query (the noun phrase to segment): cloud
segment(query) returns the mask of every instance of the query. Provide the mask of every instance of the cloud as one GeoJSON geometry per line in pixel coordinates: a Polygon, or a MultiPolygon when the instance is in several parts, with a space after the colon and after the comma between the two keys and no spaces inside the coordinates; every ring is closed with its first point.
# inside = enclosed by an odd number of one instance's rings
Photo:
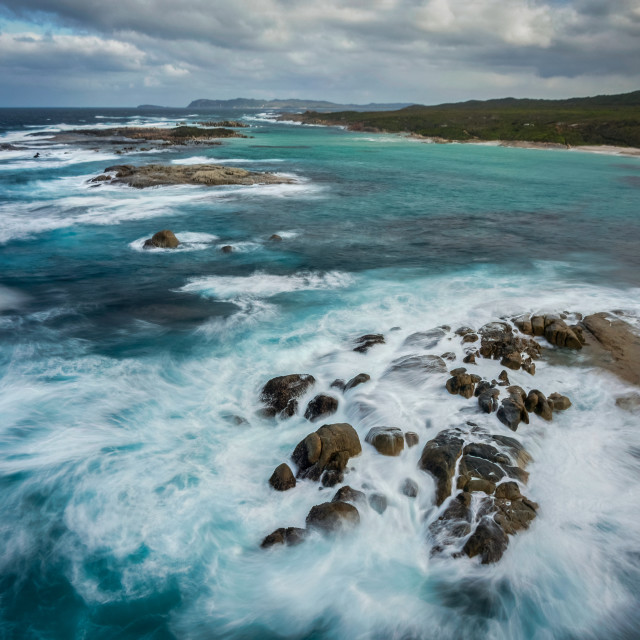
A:
{"type": "Polygon", "coordinates": [[[501,95],[506,86],[530,95],[568,95],[572,87],[584,87],[587,93],[636,89],[640,81],[636,62],[640,57],[640,0],[399,0],[246,0],[227,2],[204,0],[131,0],[114,3],[89,0],[0,0],[0,8],[9,19],[34,24],[34,33],[13,34],[15,49],[0,40],[0,53],[10,56],[11,64],[37,72],[41,61],[42,68],[62,67],[66,58],[78,73],[97,69],[124,76],[131,83],[161,92],[168,98],[178,95],[224,97],[285,94],[350,101],[371,95],[372,99],[419,101],[501,95]],[[42,29],[70,35],[42,36],[42,29]],[[19,42],[16,38],[35,38],[35,42],[19,42]]]}

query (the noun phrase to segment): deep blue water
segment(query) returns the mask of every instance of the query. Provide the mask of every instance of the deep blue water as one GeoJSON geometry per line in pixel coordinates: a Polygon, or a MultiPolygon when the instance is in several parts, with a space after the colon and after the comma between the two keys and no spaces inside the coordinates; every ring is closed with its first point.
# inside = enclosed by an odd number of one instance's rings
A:
{"type": "Polygon", "coordinates": [[[259,388],[272,376],[299,371],[313,373],[320,385],[367,370],[373,386],[342,401],[335,421],[351,422],[363,438],[370,425],[390,422],[418,431],[423,442],[458,420],[465,405],[448,397],[441,384],[388,386],[382,374],[410,332],[443,324],[472,326],[520,311],[640,311],[640,159],[619,156],[464,145],[427,144],[399,137],[277,123],[257,114],[111,109],[0,109],[0,140],[26,149],[0,152],[0,474],[1,485],[0,636],[22,638],[634,638],[640,545],[639,505],[638,417],[616,408],[612,400],[623,384],[595,370],[541,365],[535,381],[570,393],[575,407],[551,425],[534,423],[521,437],[534,456],[529,490],[543,510],[531,529],[515,538],[499,566],[487,568],[465,559],[432,560],[424,528],[433,516],[432,481],[415,469],[421,446],[390,462],[365,451],[349,483],[372,483],[393,495],[395,484],[409,473],[420,483],[420,498],[411,503],[397,499],[382,519],[363,514],[363,526],[349,539],[263,553],[257,545],[276,526],[300,525],[319,492],[310,483],[278,496],[265,483],[273,469],[312,428],[300,415],[276,425],[257,416],[259,388]],[[250,138],[225,140],[221,146],[181,147],[120,156],[110,150],[58,144],[35,134],[80,127],[173,124],[245,116],[250,138]],[[219,162],[296,176],[297,184],[245,187],[166,187],[144,190],[86,184],[112,163],[219,162]],[[177,251],[142,251],[142,240],[167,227],[185,242],[177,251]],[[349,351],[349,339],[371,331],[385,332],[388,344],[364,356],[349,351]],[[246,427],[234,425],[233,414],[247,419],[246,427]]]}

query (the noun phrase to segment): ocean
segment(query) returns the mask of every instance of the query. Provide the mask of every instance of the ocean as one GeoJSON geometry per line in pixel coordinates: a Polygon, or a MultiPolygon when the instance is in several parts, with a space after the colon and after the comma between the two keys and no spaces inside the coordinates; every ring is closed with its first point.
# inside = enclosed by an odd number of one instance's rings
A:
{"type": "MultiPolygon", "coordinates": [[[[615,406],[615,398],[632,387],[588,363],[581,353],[540,359],[534,379],[522,371],[508,372],[512,383],[566,394],[574,405],[548,422],[535,416],[515,434],[533,456],[526,495],[541,506],[530,528],[512,537],[502,560],[489,566],[471,558],[434,555],[427,529],[440,513],[434,505],[434,480],[417,467],[423,445],[441,430],[472,420],[498,434],[515,435],[471,401],[446,393],[443,376],[388,376],[390,362],[417,351],[404,343],[408,335],[440,326],[480,328],[484,323],[522,313],[623,311],[630,317],[640,317],[640,159],[613,155],[461,144],[431,144],[399,136],[277,122],[269,114],[125,109],[0,109],[0,142],[18,147],[0,154],[0,638],[437,639],[560,640],[634,639],[640,630],[640,427],[638,415],[615,406]],[[336,493],[307,479],[288,492],[275,492],[267,483],[272,472],[318,424],[299,416],[273,420],[261,415],[260,391],[269,378],[293,373],[313,374],[317,382],[300,405],[321,391],[338,397],[338,411],[325,422],[353,424],[363,444],[363,454],[350,460],[345,484],[386,494],[389,506],[382,515],[364,505],[359,527],[342,536],[315,536],[298,546],[260,549],[261,539],[280,526],[303,527],[310,508],[336,493]],[[250,127],[218,146],[180,146],[121,155],[104,145],[53,144],[46,136],[64,130],[121,126],[163,126],[226,118],[241,119],[250,127]],[[111,164],[214,163],[293,176],[295,184],[209,187],[173,186],[143,189],[87,183],[111,164]],[[381,424],[417,432],[421,443],[390,459],[363,441],[370,428],[381,424]],[[144,239],[170,228],[183,243],[177,250],[143,250],[144,239]],[[349,379],[362,371],[372,380],[343,395],[329,386],[335,378],[349,379]],[[353,351],[353,339],[368,333],[383,333],[386,341],[363,354],[353,351]],[[398,489],[406,477],[419,485],[413,500],[398,489]]],[[[464,347],[452,333],[419,354],[453,352],[460,367],[464,347]]],[[[500,371],[495,362],[480,360],[473,371],[490,379],[500,371]]]]}

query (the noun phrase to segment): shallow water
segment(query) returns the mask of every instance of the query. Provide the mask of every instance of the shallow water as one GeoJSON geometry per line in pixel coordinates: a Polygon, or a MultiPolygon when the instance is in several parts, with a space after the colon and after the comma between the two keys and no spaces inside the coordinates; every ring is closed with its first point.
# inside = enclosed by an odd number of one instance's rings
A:
{"type": "MultiPolygon", "coordinates": [[[[615,407],[614,397],[628,388],[611,375],[589,368],[580,353],[555,364],[540,360],[534,381],[525,372],[510,373],[511,383],[568,394],[574,406],[547,424],[534,415],[516,434],[534,457],[526,494],[541,507],[530,529],[514,537],[498,565],[482,566],[474,559],[431,556],[427,528],[439,513],[433,506],[434,482],[416,468],[422,445],[442,429],[472,420],[494,433],[513,435],[494,417],[475,413],[475,403],[447,394],[442,376],[385,376],[391,360],[417,351],[402,345],[408,334],[442,325],[479,327],[485,322],[526,311],[596,311],[618,309],[640,315],[639,160],[590,154],[460,145],[429,145],[406,139],[279,123],[247,114],[249,139],[227,139],[222,146],[171,149],[125,156],[48,144],[29,133],[98,126],[147,125],[238,117],[238,113],[196,114],[126,110],[0,110],[0,142],[29,145],[29,150],[0,152],[0,473],[1,484],[0,629],[7,638],[427,638],[564,639],[637,638],[640,573],[640,435],[638,416],[615,407]],[[302,526],[311,506],[330,499],[334,492],[307,481],[280,495],[266,481],[313,426],[300,416],[274,423],[258,416],[260,388],[272,376],[297,372],[312,373],[318,382],[305,401],[339,377],[347,379],[362,371],[373,380],[343,395],[333,422],[351,422],[363,440],[370,427],[385,424],[418,432],[422,444],[390,460],[366,445],[345,480],[356,489],[366,485],[388,495],[390,506],[383,515],[363,507],[360,527],[342,539],[314,539],[298,547],[260,550],[260,541],[278,526],[302,526]],[[117,162],[226,163],[296,176],[298,184],[223,188],[167,187],[144,190],[86,184],[117,158],[117,162]],[[166,227],[186,242],[178,251],[140,249],[145,238],[166,227]],[[382,331],[388,340],[365,355],[351,352],[355,336],[382,331]],[[398,491],[406,476],[419,483],[418,499],[411,500],[398,491]],[[231,255],[219,251],[227,243],[237,248],[231,255]]],[[[446,338],[423,353],[463,352],[459,341],[446,338]]],[[[500,369],[491,361],[478,364],[478,374],[494,378],[500,369]]]]}

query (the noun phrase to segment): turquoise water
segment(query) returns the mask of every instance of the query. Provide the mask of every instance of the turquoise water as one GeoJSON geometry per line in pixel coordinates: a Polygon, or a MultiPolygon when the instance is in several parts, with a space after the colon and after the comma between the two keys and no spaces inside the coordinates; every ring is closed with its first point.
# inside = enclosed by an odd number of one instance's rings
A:
{"type": "MultiPolygon", "coordinates": [[[[637,638],[640,537],[640,434],[637,416],[618,409],[612,400],[626,385],[575,360],[575,366],[539,364],[534,385],[568,394],[575,405],[548,425],[535,417],[517,435],[535,457],[527,494],[542,507],[531,529],[513,538],[502,562],[489,568],[471,560],[431,557],[426,529],[435,516],[432,480],[417,470],[419,446],[390,461],[366,446],[347,479],[352,487],[372,486],[388,495],[391,507],[382,515],[363,509],[361,527],[349,537],[263,551],[260,540],[278,526],[302,526],[309,508],[334,494],[310,482],[278,495],[266,483],[272,471],[313,427],[300,416],[276,424],[258,416],[260,388],[272,376],[296,372],[313,373],[321,391],[334,379],[366,371],[373,381],[341,399],[335,420],[353,423],[362,440],[371,426],[389,423],[419,433],[422,445],[442,429],[469,419],[469,403],[446,393],[441,380],[391,380],[383,374],[410,333],[442,325],[480,327],[484,322],[524,311],[640,311],[640,160],[617,156],[462,145],[437,145],[391,136],[285,124],[247,113],[249,139],[229,139],[219,146],[181,148],[123,156],[50,142],[27,134],[63,129],[237,117],[230,114],[79,110],[0,110],[0,142],[29,145],[26,151],[0,151],[0,501],[0,628],[5,638],[637,638]],[[213,162],[295,176],[296,184],[223,188],[165,187],[140,191],[117,186],[90,187],[86,181],[112,163],[213,162]],[[142,251],[142,241],[164,227],[186,243],[177,251],[142,251]],[[364,355],[351,352],[350,340],[367,332],[384,332],[388,342],[364,355]],[[416,501],[398,494],[398,486],[409,475],[421,486],[416,501]],[[274,232],[284,237],[280,244],[267,241],[274,232]]],[[[511,434],[495,418],[472,415],[498,433],[511,434]]],[[[462,351],[458,342],[443,342],[433,352],[462,351]]],[[[532,386],[525,373],[513,372],[511,383],[532,386]]],[[[489,362],[479,372],[496,377],[489,362]]]]}

